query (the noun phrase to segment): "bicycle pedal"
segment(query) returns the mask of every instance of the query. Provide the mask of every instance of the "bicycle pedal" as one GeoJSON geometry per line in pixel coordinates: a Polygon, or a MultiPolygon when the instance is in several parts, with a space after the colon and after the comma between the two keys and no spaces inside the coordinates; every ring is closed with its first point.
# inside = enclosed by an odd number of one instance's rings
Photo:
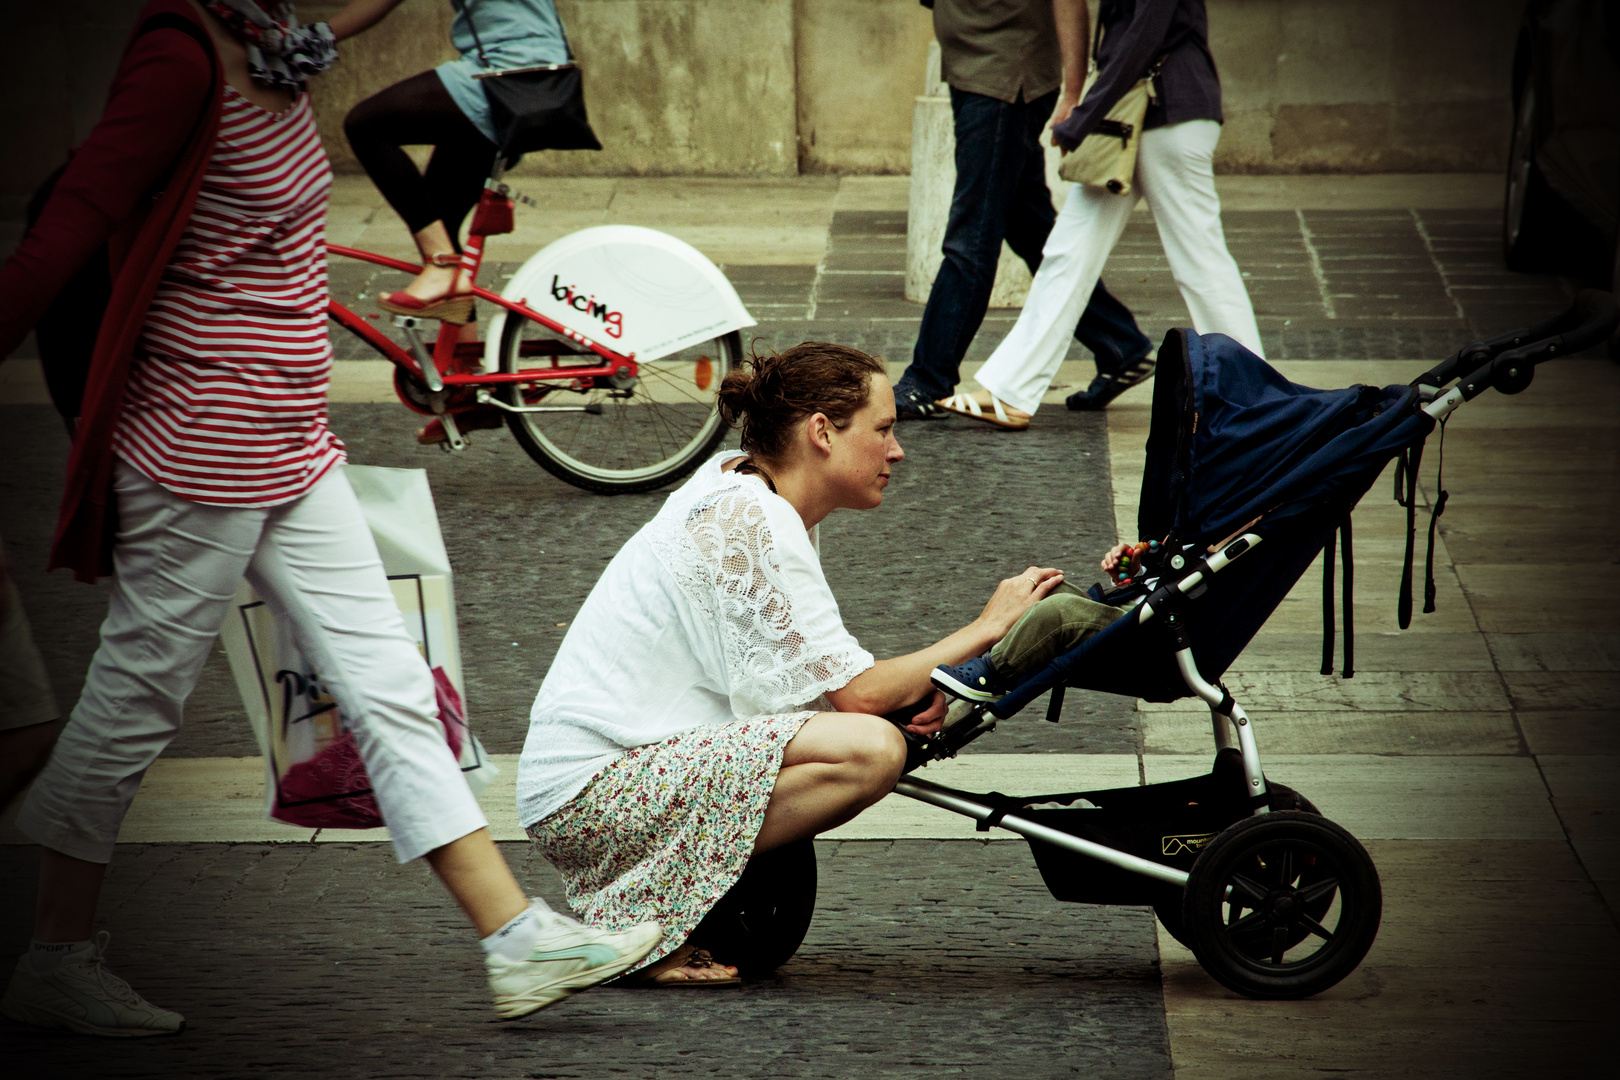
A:
{"type": "Polygon", "coordinates": [[[447,412],[438,416],[446,435],[445,443],[440,444],[446,452],[458,452],[466,449],[467,443],[452,415],[447,412]]]}

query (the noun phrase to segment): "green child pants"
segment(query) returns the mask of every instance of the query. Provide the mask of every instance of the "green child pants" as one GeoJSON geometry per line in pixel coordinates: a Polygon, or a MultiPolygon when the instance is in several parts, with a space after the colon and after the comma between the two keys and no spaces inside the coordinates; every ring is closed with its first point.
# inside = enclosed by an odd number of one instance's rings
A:
{"type": "Polygon", "coordinates": [[[1005,682],[1018,682],[1030,676],[1046,664],[1125,614],[1125,610],[1094,601],[1080,588],[1064,582],[1028,610],[989,654],[998,677],[1005,682]]]}

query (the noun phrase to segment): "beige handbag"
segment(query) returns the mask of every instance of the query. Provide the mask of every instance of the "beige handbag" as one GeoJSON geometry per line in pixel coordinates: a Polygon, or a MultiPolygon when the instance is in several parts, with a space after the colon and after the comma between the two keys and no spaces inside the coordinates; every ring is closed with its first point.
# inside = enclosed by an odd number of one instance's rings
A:
{"type": "MultiPolygon", "coordinates": [[[[1154,83],[1165,59],[1161,56],[1145,76],[1128,89],[1093,132],[1072,151],[1062,157],[1059,169],[1061,179],[1121,195],[1129,194],[1132,188],[1139,145],[1148,105],[1158,97],[1154,83]]],[[[1101,37],[1100,19],[1081,101],[1085,100],[1098,77],[1096,53],[1101,37]]]]}

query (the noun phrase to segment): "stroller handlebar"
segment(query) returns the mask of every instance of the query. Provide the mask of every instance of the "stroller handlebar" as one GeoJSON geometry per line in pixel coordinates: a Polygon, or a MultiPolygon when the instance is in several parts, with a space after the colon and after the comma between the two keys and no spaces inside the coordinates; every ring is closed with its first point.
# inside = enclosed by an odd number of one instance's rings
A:
{"type": "Polygon", "coordinates": [[[1493,387],[1505,394],[1517,394],[1529,386],[1537,363],[1586,350],[1610,337],[1620,320],[1620,313],[1611,294],[1595,290],[1582,290],[1564,313],[1535,325],[1468,345],[1412,382],[1414,388],[1440,391],[1455,378],[1456,384],[1435,395],[1422,409],[1435,420],[1441,419],[1463,403],[1493,387]]]}
{"type": "Polygon", "coordinates": [[[1233,561],[1262,542],[1262,536],[1252,532],[1246,532],[1226,543],[1221,549],[1206,556],[1193,565],[1188,573],[1177,581],[1163,584],[1145,599],[1137,608],[1139,624],[1149,622],[1177,596],[1193,597],[1197,595],[1207,578],[1221,571],[1233,561]]]}

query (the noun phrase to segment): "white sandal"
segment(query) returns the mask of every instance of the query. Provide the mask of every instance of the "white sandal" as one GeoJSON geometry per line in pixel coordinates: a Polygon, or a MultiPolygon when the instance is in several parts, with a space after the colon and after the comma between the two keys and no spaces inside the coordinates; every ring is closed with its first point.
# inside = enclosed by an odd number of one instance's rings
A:
{"type": "Polygon", "coordinates": [[[1008,414],[1002,401],[992,394],[991,399],[994,415],[986,415],[974,396],[968,393],[959,393],[947,399],[938,402],[939,406],[947,411],[996,426],[1008,430],[1026,430],[1030,425],[1030,417],[1013,417],[1008,414]]]}

